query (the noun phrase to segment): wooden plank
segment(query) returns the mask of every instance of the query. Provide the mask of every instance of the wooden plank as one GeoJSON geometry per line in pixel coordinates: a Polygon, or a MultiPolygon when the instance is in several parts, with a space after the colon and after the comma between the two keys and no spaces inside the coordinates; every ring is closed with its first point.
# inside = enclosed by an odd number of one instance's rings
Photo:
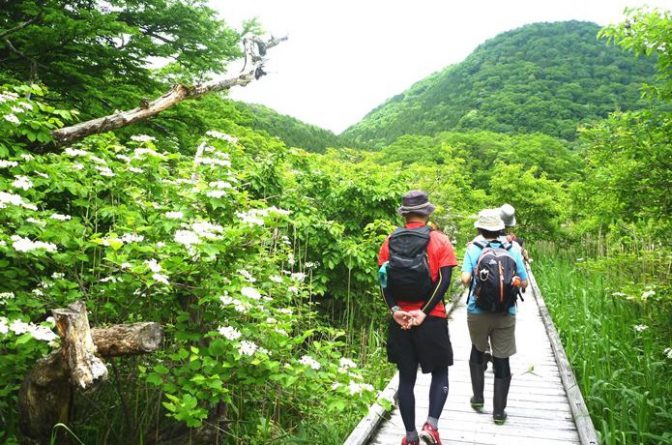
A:
{"type": "Polygon", "coordinates": [[[542,295],[533,274],[528,267],[528,272],[533,293],[538,305],[540,313],[560,369],[560,375],[564,385],[577,428],[582,445],[598,445],[597,435],[584,400],[561,341],[560,337],[555,327],[542,295]]]}

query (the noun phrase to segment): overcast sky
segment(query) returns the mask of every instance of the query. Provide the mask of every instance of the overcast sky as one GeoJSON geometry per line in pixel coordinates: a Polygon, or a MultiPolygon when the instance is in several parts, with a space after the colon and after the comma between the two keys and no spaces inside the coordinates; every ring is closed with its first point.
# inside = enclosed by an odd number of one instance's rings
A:
{"type": "Polygon", "coordinates": [[[388,98],[403,91],[415,82],[448,65],[459,63],[481,43],[503,32],[529,23],[579,19],[604,25],[621,21],[624,8],[646,5],[672,11],[672,0],[355,0],[210,0],[211,5],[229,25],[239,28],[243,20],[257,17],[265,30],[278,36],[287,35],[290,39],[269,52],[271,59],[267,66],[269,75],[245,87],[232,90],[231,97],[248,102],[264,104],[280,112],[338,133],[357,122],[368,112],[388,98]]]}

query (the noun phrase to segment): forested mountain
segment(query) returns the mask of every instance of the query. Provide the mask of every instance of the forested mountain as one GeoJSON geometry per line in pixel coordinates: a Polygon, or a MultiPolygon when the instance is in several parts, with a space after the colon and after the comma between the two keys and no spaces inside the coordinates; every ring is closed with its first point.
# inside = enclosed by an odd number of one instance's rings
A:
{"type": "Polygon", "coordinates": [[[422,80],[372,111],[360,122],[344,132],[345,139],[352,145],[384,145],[407,133],[432,135],[441,131],[481,129],[504,133],[523,133],[540,132],[570,140],[575,139],[577,123],[606,117],[610,111],[640,109],[643,105],[640,95],[641,82],[652,80],[655,60],[637,58],[597,37],[598,25],[586,22],[569,21],[565,22],[532,24],[499,35],[481,45],[460,64],[450,66],[422,80]]]}
{"type": "Polygon", "coordinates": [[[324,152],[327,147],[338,147],[342,145],[338,136],[330,131],[317,126],[306,123],[290,116],[281,114],[271,108],[258,104],[249,104],[242,102],[233,102],[234,106],[240,111],[239,118],[241,119],[238,123],[256,130],[265,132],[272,136],[280,138],[288,147],[299,147],[312,152],[324,152]]]}

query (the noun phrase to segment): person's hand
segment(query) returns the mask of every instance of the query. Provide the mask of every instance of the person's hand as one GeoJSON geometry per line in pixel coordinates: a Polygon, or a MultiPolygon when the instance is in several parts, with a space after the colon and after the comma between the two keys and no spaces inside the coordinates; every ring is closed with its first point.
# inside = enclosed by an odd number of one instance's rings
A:
{"type": "Polygon", "coordinates": [[[424,311],[423,311],[419,309],[408,312],[412,318],[413,326],[417,326],[421,325],[424,321],[427,315],[424,311]]]}
{"type": "Polygon", "coordinates": [[[414,323],[414,320],[411,314],[409,312],[398,310],[393,313],[393,319],[400,325],[402,329],[410,329],[414,323]]]}

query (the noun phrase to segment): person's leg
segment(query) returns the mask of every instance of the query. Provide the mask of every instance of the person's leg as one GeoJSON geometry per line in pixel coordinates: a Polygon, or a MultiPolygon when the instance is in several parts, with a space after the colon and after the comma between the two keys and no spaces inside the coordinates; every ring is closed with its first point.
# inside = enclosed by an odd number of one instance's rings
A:
{"type": "Polygon", "coordinates": [[[407,440],[410,442],[418,440],[418,435],[415,424],[415,406],[414,387],[416,380],[418,363],[413,360],[407,360],[402,363],[398,364],[399,376],[398,398],[401,417],[405,427],[407,440]]]}
{"type": "Polygon", "coordinates": [[[485,360],[485,353],[478,350],[472,343],[472,347],[469,362],[470,373],[473,395],[470,400],[471,407],[475,410],[480,412],[484,405],[484,375],[487,364],[485,360]]]}
{"type": "Polygon", "coordinates": [[[496,424],[503,424],[508,416],[505,410],[507,403],[509,389],[511,380],[511,376],[509,358],[503,358],[493,357],[494,363],[494,371],[495,375],[494,384],[493,409],[493,419],[496,424]]]}
{"type": "Polygon", "coordinates": [[[429,413],[427,422],[436,429],[438,428],[438,420],[440,416],[447,399],[449,389],[448,376],[448,367],[432,371],[432,375],[429,392],[429,413]]]}

